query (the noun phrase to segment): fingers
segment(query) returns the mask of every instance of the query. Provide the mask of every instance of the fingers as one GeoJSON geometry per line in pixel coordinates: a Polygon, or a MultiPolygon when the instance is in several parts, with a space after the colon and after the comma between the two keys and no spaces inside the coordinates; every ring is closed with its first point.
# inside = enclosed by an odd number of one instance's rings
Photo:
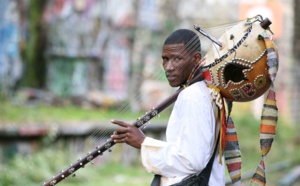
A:
{"type": "Polygon", "coordinates": [[[115,134],[127,133],[128,132],[128,128],[118,128],[115,132],[117,133],[115,134]]]}
{"type": "Polygon", "coordinates": [[[129,129],[131,125],[122,121],[116,120],[111,120],[111,123],[121,126],[121,128],[119,128],[115,131],[118,133],[124,133],[128,132],[129,129]]]}
{"type": "Polygon", "coordinates": [[[111,120],[112,123],[117,125],[120,126],[111,136],[111,139],[116,143],[125,143],[132,146],[136,148],[140,148],[142,143],[144,139],[145,138],[143,133],[138,128],[133,125],[126,123],[122,121],[116,120],[111,120]]]}
{"type": "Polygon", "coordinates": [[[114,135],[111,135],[112,140],[116,143],[122,143],[126,142],[126,135],[128,131],[128,126],[130,125],[122,121],[116,120],[111,120],[111,123],[115,124],[120,126],[121,127],[117,129],[113,134],[114,135]]]}
{"type": "Polygon", "coordinates": [[[112,119],[114,120],[111,120],[111,123],[118,125],[122,127],[126,127],[130,125],[122,121],[116,120],[112,119]]]}
{"type": "Polygon", "coordinates": [[[111,137],[115,143],[122,143],[126,142],[126,133],[122,134],[118,134],[117,132],[114,132],[113,136],[112,134],[111,137]]]}
{"type": "Polygon", "coordinates": [[[117,140],[124,139],[126,136],[126,134],[121,134],[113,133],[115,134],[111,135],[111,137],[113,140],[117,140]]]}
{"type": "Polygon", "coordinates": [[[113,137],[113,141],[116,143],[125,143],[126,142],[126,138],[114,139],[113,137]]]}

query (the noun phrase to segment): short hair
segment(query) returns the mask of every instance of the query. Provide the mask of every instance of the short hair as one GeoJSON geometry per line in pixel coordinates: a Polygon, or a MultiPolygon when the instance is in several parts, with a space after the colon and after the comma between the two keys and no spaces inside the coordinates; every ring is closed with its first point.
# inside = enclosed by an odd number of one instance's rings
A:
{"type": "Polygon", "coordinates": [[[188,48],[193,49],[196,53],[196,51],[201,52],[201,43],[199,38],[196,33],[191,30],[185,29],[179,29],[175,31],[167,37],[164,43],[164,45],[176,44],[180,44],[183,43],[186,48],[188,48]]]}

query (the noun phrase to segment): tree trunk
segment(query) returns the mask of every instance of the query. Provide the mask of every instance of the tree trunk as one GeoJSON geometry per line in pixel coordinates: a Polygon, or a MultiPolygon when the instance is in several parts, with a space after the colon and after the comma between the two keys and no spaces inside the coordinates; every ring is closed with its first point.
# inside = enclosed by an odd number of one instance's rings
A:
{"type": "Polygon", "coordinates": [[[45,32],[42,25],[42,17],[43,11],[47,1],[35,0],[31,0],[29,6],[28,16],[29,22],[29,26],[28,30],[29,34],[29,38],[26,44],[25,53],[25,74],[23,82],[24,86],[37,87],[43,87],[45,80],[45,61],[44,57],[45,39],[45,32]]]}

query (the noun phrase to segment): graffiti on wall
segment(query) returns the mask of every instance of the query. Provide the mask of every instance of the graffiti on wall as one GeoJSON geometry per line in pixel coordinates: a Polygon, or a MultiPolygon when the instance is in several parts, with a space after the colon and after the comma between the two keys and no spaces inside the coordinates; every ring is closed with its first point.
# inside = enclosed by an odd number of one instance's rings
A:
{"type": "MultiPolygon", "coordinates": [[[[48,28],[48,42],[47,46],[48,66],[48,85],[50,90],[56,94],[61,95],[84,95],[91,89],[89,81],[89,69],[97,69],[99,77],[103,76],[103,80],[98,79],[104,92],[117,97],[126,97],[129,72],[129,46],[124,44],[123,40],[128,40],[126,34],[113,27],[125,27],[132,24],[131,17],[132,3],[115,0],[108,1],[104,0],[70,1],[72,0],[55,0],[49,2],[46,8],[44,15],[45,22],[48,28]],[[67,68],[67,73],[61,70],[67,68]],[[87,68],[92,65],[96,68],[87,68]],[[120,3],[125,5],[120,7],[120,3]]],[[[98,78],[92,78],[94,81],[98,78]]]]}
{"type": "Polygon", "coordinates": [[[0,3],[0,90],[4,91],[5,94],[9,94],[13,90],[17,83],[21,78],[23,70],[23,64],[21,59],[19,46],[20,36],[20,23],[18,9],[18,5],[16,1],[5,0],[1,0],[0,3]]]}

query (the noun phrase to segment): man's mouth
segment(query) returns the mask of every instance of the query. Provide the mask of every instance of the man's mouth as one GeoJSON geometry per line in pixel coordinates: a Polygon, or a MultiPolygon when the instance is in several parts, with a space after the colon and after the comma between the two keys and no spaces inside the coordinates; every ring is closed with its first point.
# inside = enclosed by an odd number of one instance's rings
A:
{"type": "Polygon", "coordinates": [[[174,75],[168,75],[166,76],[169,81],[174,81],[176,78],[176,76],[174,75]]]}

